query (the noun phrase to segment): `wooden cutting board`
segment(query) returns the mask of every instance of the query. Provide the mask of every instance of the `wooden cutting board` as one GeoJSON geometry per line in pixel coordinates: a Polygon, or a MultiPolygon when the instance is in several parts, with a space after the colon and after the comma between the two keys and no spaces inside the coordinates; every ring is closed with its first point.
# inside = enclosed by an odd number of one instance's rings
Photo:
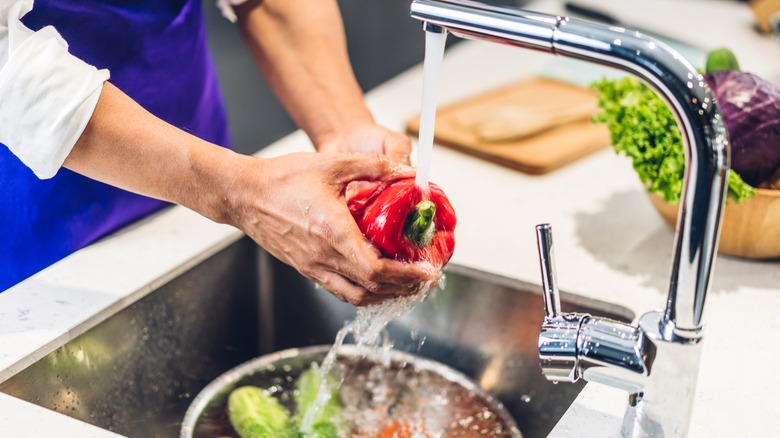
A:
{"type": "MultiPolygon", "coordinates": [[[[574,161],[586,155],[610,145],[610,138],[606,125],[590,123],[591,116],[599,110],[595,93],[582,87],[550,78],[533,77],[438,108],[434,137],[436,143],[531,174],[544,174],[574,161]]],[[[417,136],[419,132],[419,116],[407,120],[407,133],[417,136]]]]}

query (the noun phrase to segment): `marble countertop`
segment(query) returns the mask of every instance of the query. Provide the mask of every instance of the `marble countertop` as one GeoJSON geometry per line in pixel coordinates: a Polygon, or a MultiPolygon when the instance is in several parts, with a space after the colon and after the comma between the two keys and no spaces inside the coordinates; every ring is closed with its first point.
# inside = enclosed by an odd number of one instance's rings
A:
{"type": "MultiPolygon", "coordinates": [[[[607,148],[547,175],[530,176],[438,146],[434,150],[431,178],[447,192],[459,216],[453,263],[539,284],[534,225],[548,221],[554,228],[560,289],[624,306],[639,314],[664,306],[670,268],[673,232],[667,228],[650,204],[629,162],[607,148]],[[486,228],[483,205],[501,205],[505,211],[486,228]]],[[[78,252],[0,295],[0,382],[241,237],[239,230],[213,223],[182,207],[172,207],[78,252]]],[[[755,363],[771,363],[780,356],[765,339],[780,335],[780,318],[757,319],[752,305],[780,309],[780,262],[753,262],[719,256],[706,310],[707,331],[690,437],[770,435],[774,432],[780,381],[743,370],[747,358],[755,363]]],[[[769,37],[760,37],[747,27],[752,18],[746,6],[733,2],[671,1],[640,2],[627,0],[610,6],[624,21],[655,28],[704,49],[728,44],[738,53],[743,69],[752,71],[780,84],[780,50],[769,37]],[[728,23],[734,31],[704,33],[716,23],[728,23]],[[700,15],[706,6],[706,22],[700,15]]],[[[495,44],[467,42],[448,49],[442,71],[439,103],[445,104],[537,73],[564,78],[582,83],[615,72],[576,61],[495,44]]],[[[551,435],[575,437],[616,435],[626,399],[624,392],[589,383],[551,435]]],[[[0,430],[28,437],[30,424],[61,436],[110,437],[114,434],[0,393],[0,430]]],[[[366,99],[380,124],[402,131],[406,119],[419,111],[423,70],[418,65],[369,93],[366,99]]],[[[304,135],[299,131],[262,150],[258,155],[269,156],[312,149],[304,135]]],[[[527,8],[554,13],[563,12],[560,1],[540,1],[527,8]]]]}

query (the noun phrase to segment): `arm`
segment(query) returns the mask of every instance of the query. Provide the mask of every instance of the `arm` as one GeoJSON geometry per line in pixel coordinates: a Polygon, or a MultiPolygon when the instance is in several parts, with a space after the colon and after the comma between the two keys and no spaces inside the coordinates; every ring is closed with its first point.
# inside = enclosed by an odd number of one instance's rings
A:
{"type": "Polygon", "coordinates": [[[146,111],[110,83],[106,82],[90,121],[65,161],[65,167],[94,179],[132,191],[186,206],[213,220],[238,227],[271,253],[338,297],[355,305],[372,304],[394,296],[415,293],[432,280],[434,273],[426,268],[382,258],[379,252],[366,241],[349,212],[343,198],[345,186],[353,180],[376,180],[409,176],[412,169],[392,163],[382,155],[305,153],[264,159],[238,154],[201,140],[162,121],[146,111]]]}
{"type": "Polygon", "coordinates": [[[318,151],[368,152],[383,153],[400,162],[408,162],[411,144],[407,136],[377,126],[363,101],[362,92],[354,76],[347,53],[344,31],[337,3],[333,0],[273,0],[251,1],[235,7],[240,32],[253,57],[274,91],[295,121],[309,136],[318,151]]]}
{"type": "Polygon", "coordinates": [[[271,159],[262,159],[240,155],[199,139],[158,119],[106,81],[108,74],[84,63],[67,53],[67,45],[52,27],[33,32],[18,21],[32,6],[32,0],[0,0],[0,140],[41,178],[52,177],[62,165],[86,176],[127,190],[184,205],[213,220],[236,226],[281,260],[289,264],[339,297],[356,305],[370,304],[395,295],[415,292],[415,286],[430,280],[433,274],[421,268],[385,259],[364,239],[343,201],[343,188],[352,180],[375,180],[406,176],[410,170],[390,163],[386,158],[377,155],[299,154],[271,159]]]}

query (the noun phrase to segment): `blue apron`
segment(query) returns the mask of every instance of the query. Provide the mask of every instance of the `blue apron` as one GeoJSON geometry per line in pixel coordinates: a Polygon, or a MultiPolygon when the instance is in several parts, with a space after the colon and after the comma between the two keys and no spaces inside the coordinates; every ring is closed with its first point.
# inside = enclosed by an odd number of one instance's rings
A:
{"type": "MultiPolygon", "coordinates": [[[[154,115],[205,140],[224,146],[229,144],[225,111],[208,47],[200,0],[36,0],[32,11],[21,20],[33,31],[52,24],[68,43],[71,54],[97,67],[111,71],[111,82],[154,115]]],[[[73,252],[117,229],[166,206],[164,202],[137,195],[88,179],[63,168],[53,179],[39,180],[4,145],[0,144],[0,292],[73,252]]]]}

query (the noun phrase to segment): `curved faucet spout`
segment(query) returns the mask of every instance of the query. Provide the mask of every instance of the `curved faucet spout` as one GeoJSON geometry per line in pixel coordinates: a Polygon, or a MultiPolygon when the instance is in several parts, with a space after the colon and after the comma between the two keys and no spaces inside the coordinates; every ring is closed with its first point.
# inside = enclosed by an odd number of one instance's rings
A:
{"type": "Polygon", "coordinates": [[[676,336],[699,337],[705,300],[711,278],[719,234],[721,213],[724,201],[729,166],[728,139],[723,120],[711,91],[703,78],[690,63],[666,45],[635,31],[561,18],[554,33],[553,46],[555,53],[616,67],[640,77],[663,97],[677,118],[685,147],[686,165],[680,211],[676,230],[674,255],[666,308],[664,314],[664,332],[673,331],[676,336]]]}
{"type": "Polygon", "coordinates": [[[569,18],[463,0],[415,0],[411,6],[411,16],[440,27],[459,37],[489,41],[548,52],[621,69],[640,77],[665,100],[675,115],[680,126],[685,149],[686,168],[675,239],[674,256],[662,331],[670,335],[694,338],[701,336],[704,304],[712,274],[729,167],[728,138],[723,120],[713,96],[703,78],[692,65],[666,44],[638,32],[569,18]]]}

